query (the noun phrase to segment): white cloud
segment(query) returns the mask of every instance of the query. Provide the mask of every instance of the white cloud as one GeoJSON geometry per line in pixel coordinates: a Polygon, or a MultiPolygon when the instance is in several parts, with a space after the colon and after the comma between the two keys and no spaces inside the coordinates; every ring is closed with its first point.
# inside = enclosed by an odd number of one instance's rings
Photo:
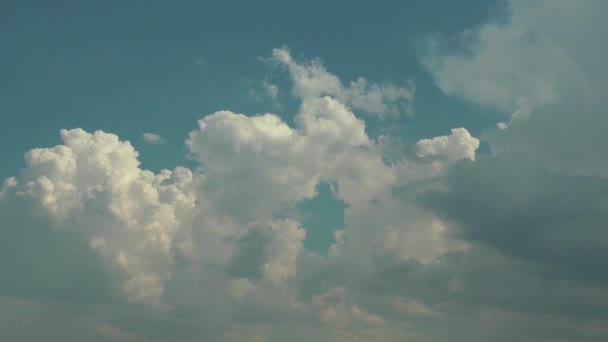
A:
{"type": "Polygon", "coordinates": [[[115,276],[122,293],[132,302],[158,302],[163,295],[163,282],[170,277],[173,261],[173,241],[189,216],[194,207],[195,196],[192,187],[195,183],[195,176],[187,169],[181,168],[156,174],[139,168],[138,154],[129,143],[120,141],[117,136],[99,131],[91,134],[79,129],[60,131],[64,144],[52,148],[34,149],[26,154],[26,166],[19,178],[20,186],[10,181],[15,196],[29,200],[40,214],[46,213],[49,224],[53,229],[73,232],[90,241],[91,248],[102,257],[110,271],[115,276]]]}
{"type": "Polygon", "coordinates": [[[166,140],[160,136],[156,134],[145,132],[147,133],[143,133],[142,137],[147,143],[152,144],[162,144],[166,143],[166,140]]]}
{"type": "Polygon", "coordinates": [[[283,202],[291,203],[314,196],[317,183],[321,180],[335,180],[338,184],[338,196],[349,203],[367,200],[385,190],[393,180],[392,172],[383,162],[375,145],[366,135],[364,122],[359,119],[340,102],[328,97],[314,98],[304,100],[296,118],[297,128],[291,128],[277,116],[270,114],[252,117],[225,111],[215,113],[199,121],[200,129],[190,133],[187,143],[194,157],[203,164],[202,169],[209,181],[208,191],[218,194],[216,205],[232,208],[238,202],[242,211],[259,210],[271,211],[283,202]]]}
{"type": "Polygon", "coordinates": [[[577,97],[589,105],[596,103],[606,85],[605,71],[600,61],[607,51],[605,47],[594,43],[602,40],[601,33],[606,31],[606,25],[601,14],[607,9],[605,1],[595,0],[582,2],[543,0],[534,2],[518,0],[506,1],[507,14],[498,20],[492,21],[479,27],[462,32],[456,39],[463,51],[448,51],[442,39],[433,38],[426,41],[423,64],[432,75],[440,89],[446,94],[461,97],[474,103],[491,106],[512,114],[512,119],[525,118],[533,109],[545,104],[560,102],[565,98],[577,97]]]}
{"type": "Polygon", "coordinates": [[[413,114],[413,101],[415,90],[414,82],[410,79],[404,88],[391,84],[382,84],[370,83],[365,79],[360,77],[345,87],[338,77],[328,72],[318,60],[314,60],[308,64],[300,64],[293,59],[287,48],[273,49],[272,61],[286,67],[289,72],[293,82],[293,88],[292,93],[299,98],[304,99],[328,95],[333,97],[356,110],[360,110],[383,117],[402,114],[413,114]]]}
{"type": "Polygon", "coordinates": [[[475,152],[479,146],[480,142],[477,138],[471,136],[469,132],[463,128],[456,128],[451,130],[451,135],[441,136],[429,139],[422,139],[416,143],[417,151],[417,155],[421,157],[433,156],[434,157],[444,157],[449,160],[452,161],[463,159],[475,160],[475,152]]]}

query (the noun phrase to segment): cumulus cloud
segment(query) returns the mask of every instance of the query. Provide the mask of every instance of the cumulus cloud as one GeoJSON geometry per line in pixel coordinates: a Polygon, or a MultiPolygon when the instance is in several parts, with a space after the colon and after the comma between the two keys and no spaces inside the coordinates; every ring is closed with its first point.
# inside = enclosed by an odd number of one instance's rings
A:
{"type": "MultiPolygon", "coordinates": [[[[319,181],[332,181],[338,185],[337,195],[351,205],[362,205],[389,190],[394,179],[393,170],[383,163],[375,142],[365,134],[365,124],[340,101],[329,96],[304,98],[293,128],[273,113],[251,117],[226,111],[218,112],[199,120],[199,129],[192,132],[186,142],[192,158],[201,163],[196,172],[180,167],[155,173],[139,168],[138,153],[131,145],[112,134],[99,131],[92,133],[79,129],[61,131],[62,145],[35,149],[26,154],[26,166],[19,175],[5,181],[2,190],[2,229],[6,236],[3,252],[8,255],[17,251],[22,266],[40,265],[31,270],[56,269],[60,260],[66,273],[56,274],[63,280],[54,285],[40,282],[36,274],[20,274],[18,267],[7,274],[15,276],[14,281],[4,284],[4,290],[14,295],[48,296],[53,287],[65,295],[75,284],[75,275],[85,275],[98,284],[86,287],[85,295],[95,301],[113,300],[180,309],[186,306],[199,313],[204,307],[202,300],[212,300],[225,310],[214,311],[212,320],[231,332],[240,320],[278,315],[320,317],[313,314],[327,308],[298,300],[298,289],[293,286],[302,254],[305,231],[296,220],[274,218],[282,207],[314,196],[319,181]],[[53,245],[29,257],[22,256],[39,247],[40,237],[53,245]],[[184,296],[197,291],[209,294],[197,299],[184,296]],[[36,255],[48,258],[43,263],[36,255]],[[239,310],[231,310],[229,305],[236,305],[239,310]]],[[[101,321],[95,331],[106,337],[133,340],[155,337],[145,330],[137,331],[101,321]]],[[[375,317],[355,305],[345,311],[357,319],[375,317]]],[[[342,335],[350,328],[332,325],[331,331],[342,335]]],[[[219,331],[217,336],[233,336],[219,331]]]]}
{"type": "Polygon", "coordinates": [[[401,328],[367,309],[343,287],[314,290],[307,299],[300,296],[309,290],[300,286],[304,279],[318,271],[302,269],[302,265],[318,263],[331,265],[378,252],[378,240],[385,233],[375,227],[393,225],[404,243],[381,245],[388,252],[400,255],[399,260],[419,259],[425,262],[450,249],[441,229],[426,230],[431,218],[420,217],[420,224],[399,225],[399,201],[390,194],[399,173],[415,164],[388,165],[383,162],[381,144],[367,136],[364,123],[339,99],[319,94],[303,99],[293,128],[275,114],[251,116],[222,111],[204,117],[186,141],[190,157],[200,164],[195,171],[180,167],[155,173],[140,168],[138,153],[129,142],[121,141],[116,135],[99,131],[91,133],[78,129],[61,131],[62,145],[34,149],[26,154],[26,166],[19,175],[4,181],[0,201],[3,234],[3,263],[9,263],[8,255],[18,255],[19,264],[7,272],[13,279],[1,288],[12,296],[52,297],[60,294],[108,305],[108,316],[93,319],[90,329],[101,337],[129,340],[199,339],[202,333],[197,327],[200,316],[205,316],[206,336],[213,340],[247,339],[252,331],[261,339],[282,340],[286,336],[273,322],[280,321],[295,329],[316,330],[320,340],[400,340],[401,328]],[[277,218],[283,209],[313,197],[320,182],[336,184],[335,195],[352,208],[346,213],[350,228],[336,235],[333,257],[324,257],[305,251],[303,243],[306,233],[296,218],[277,218]],[[171,336],[162,337],[148,326],[129,323],[120,311],[145,316],[146,322],[162,322],[170,326],[171,336]],[[60,266],[55,283],[41,282],[39,271],[56,269],[60,266]],[[174,310],[191,312],[192,318],[180,322],[174,310]],[[377,200],[391,202],[387,207],[369,207],[377,200]],[[387,218],[369,225],[370,219],[388,212],[387,218]],[[75,278],[86,275],[88,280],[79,287],[75,278]],[[32,273],[21,273],[19,266],[31,268],[32,273]],[[36,241],[44,241],[52,245],[45,248],[36,241]],[[359,224],[361,214],[369,217],[359,224]],[[344,303],[333,303],[334,296],[344,303]],[[414,248],[417,240],[423,248],[414,248]]]}
{"type": "Polygon", "coordinates": [[[142,137],[147,143],[152,144],[162,144],[166,143],[166,140],[160,136],[156,134],[145,132],[147,133],[143,133],[142,137]]]}
{"type": "Polygon", "coordinates": [[[47,229],[66,232],[76,235],[88,242],[91,251],[99,255],[115,278],[117,286],[127,299],[136,302],[158,302],[163,294],[163,283],[170,275],[173,262],[173,241],[190,213],[194,208],[195,196],[193,186],[196,181],[191,171],[182,167],[172,171],[164,170],[159,174],[140,169],[136,150],[127,142],[120,141],[117,136],[99,131],[91,134],[79,129],[60,131],[64,144],[49,148],[34,149],[26,154],[26,166],[19,178],[19,182],[13,180],[8,182],[12,193],[3,201],[24,201],[29,209],[38,213],[48,225],[47,229]]]}
{"type": "Polygon", "coordinates": [[[314,196],[318,181],[336,181],[338,185],[337,196],[349,203],[369,200],[387,188],[393,180],[393,173],[382,161],[377,148],[365,132],[365,123],[359,119],[342,102],[326,96],[309,98],[303,101],[295,120],[299,127],[292,128],[276,115],[268,114],[251,117],[226,111],[215,113],[199,121],[199,130],[192,131],[187,142],[193,158],[203,163],[201,168],[208,180],[208,191],[218,194],[217,204],[232,208],[235,203],[244,203],[238,207],[248,215],[254,214],[249,210],[270,211],[282,202],[294,202],[314,196]],[[369,179],[368,174],[375,174],[369,179]]]}
{"type": "MultiPolygon", "coordinates": [[[[280,320],[294,329],[317,329],[320,340],[400,340],[404,332],[399,322],[385,322],[383,317],[371,311],[339,281],[332,290],[313,280],[309,299],[301,296],[310,290],[300,285],[319,270],[315,267],[308,270],[301,265],[320,263],[321,269],[331,265],[368,259],[371,254],[389,254],[398,260],[418,260],[427,263],[445,252],[462,248],[451,242],[440,222],[424,213],[409,209],[416,223],[404,223],[400,216],[404,209],[390,191],[405,170],[428,167],[414,161],[391,166],[383,163],[381,144],[367,136],[364,123],[342,102],[330,96],[313,96],[303,100],[293,128],[274,114],[251,116],[222,111],[204,117],[186,141],[191,157],[200,164],[195,171],[180,167],[155,173],[140,168],[137,150],[113,134],[98,131],[91,134],[81,129],[61,130],[62,145],[35,149],[26,154],[26,166],[18,176],[5,180],[0,205],[2,211],[3,251],[7,256],[19,251],[20,266],[31,267],[36,272],[23,274],[14,266],[8,274],[15,277],[2,288],[13,296],[29,295],[38,298],[67,294],[107,305],[145,304],[127,309],[136,315],[155,313],[145,320],[184,328],[165,339],[197,340],[202,332],[194,327],[202,315],[206,326],[214,326],[205,333],[212,340],[248,338],[252,328],[259,338],[285,339],[285,333],[271,323],[280,320]],[[305,230],[295,218],[277,218],[283,208],[313,197],[320,181],[336,184],[335,195],[348,205],[346,230],[337,235],[331,258],[304,251],[305,230]],[[37,271],[57,268],[61,261],[60,281],[50,284],[40,281],[37,271]],[[173,310],[192,312],[193,318],[179,321],[173,310]],[[77,286],[76,277],[87,275],[84,290],[77,286]],[[386,228],[398,235],[399,242],[391,241],[386,228]],[[44,249],[32,235],[52,244],[44,249]],[[333,303],[334,296],[344,303],[333,303]],[[380,200],[387,205],[374,205],[380,200]]],[[[130,340],[154,340],[160,337],[148,326],[134,325],[117,313],[126,309],[109,306],[108,319],[95,319],[91,329],[102,336],[130,340]]],[[[410,311],[423,310],[424,304],[413,299],[400,305],[410,311]]],[[[370,272],[371,263],[360,268],[370,272]]]]}
{"type": "Polygon", "coordinates": [[[441,136],[430,139],[422,139],[416,143],[417,151],[417,155],[421,157],[432,156],[443,157],[453,161],[463,159],[475,160],[475,152],[479,146],[479,140],[471,135],[465,128],[456,128],[451,130],[451,134],[446,136],[441,136]]]}

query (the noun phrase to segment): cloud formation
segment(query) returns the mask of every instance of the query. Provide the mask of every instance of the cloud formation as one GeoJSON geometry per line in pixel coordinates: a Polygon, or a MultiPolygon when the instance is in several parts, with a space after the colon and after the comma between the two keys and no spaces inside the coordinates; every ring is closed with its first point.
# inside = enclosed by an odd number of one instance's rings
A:
{"type": "MultiPolygon", "coordinates": [[[[248,115],[225,110],[203,116],[186,138],[187,153],[197,166],[152,172],[141,168],[135,148],[112,133],[61,130],[62,143],[54,147],[33,149],[25,155],[25,169],[4,181],[0,194],[0,263],[8,280],[0,284],[0,316],[0,338],[42,340],[48,335],[56,339],[154,341],[505,341],[606,340],[607,278],[603,271],[607,237],[608,186],[601,142],[597,142],[604,118],[605,99],[597,98],[606,83],[586,64],[603,60],[580,53],[581,37],[591,32],[581,23],[595,17],[605,2],[572,3],[563,1],[511,2],[505,22],[490,22],[460,35],[466,55],[445,50],[439,41],[432,42],[424,63],[444,93],[512,115],[502,130],[492,128],[482,134],[492,151],[492,156],[477,156],[480,140],[461,127],[447,134],[411,142],[399,157],[386,161],[392,137],[370,138],[359,112],[383,116],[411,111],[414,83],[405,87],[370,83],[363,78],[345,85],[317,60],[296,62],[286,48],[273,49],[271,60],[287,69],[293,83],[292,94],[301,102],[292,121],[271,113],[248,115]],[[333,195],[344,204],[344,223],[326,257],[305,249],[306,232],[296,212],[297,204],[315,197],[319,183],[332,184],[333,195]],[[566,28],[557,25],[558,19],[545,15],[550,9],[565,21],[566,28]],[[29,329],[14,327],[21,312],[29,329]],[[44,319],[53,318],[52,328],[44,319]]],[[[592,21],[593,27],[603,29],[603,24],[592,21]]],[[[599,55],[606,49],[592,46],[599,55]]]]}
{"type": "Polygon", "coordinates": [[[181,168],[156,174],[139,168],[138,153],[129,143],[120,141],[117,136],[99,131],[91,134],[79,129],[61,131],[63,144],[50,148],[35,149],[25,154],[26,166],[17,181],[8,182],[8,186],[14,191],[2,201],[23,202],[32,211],[37,213],[46,224],[45,229],[74,234],[87,243],[92,251],[100,256],[109,273],[113,274],[119,291],[131,302],[158,302],[163,295],[163,283],[170,275],[173,262],[173,241],[182,227],[194,209],[196,176],[188,169],[181,168]]]}
{"type": "MultiPolygon", "coordinates": [[[[187,139],[188,154],[200,166],[195,170],[180,167],[155,173],[140,168],[138,153],[131,144],[110,133],[99,131],[89,133],[81,129],[61,130],[62,145],[35,149],[26,154],[26,166],[18,175],[5,181],[1,192],[2,228],[6,255],[19,251],[19,265],[11,265],[13,281],[4,285],[5,294],[23,296],[43,301],[78,286],[74,277],[86,275],[97,284],[71,294],[72,298],[109,306],[107,319],[96,319],[91,335],[121,340],[195,340],[201,337],[193,322],[203,319],[205,325],[216,327],[205,334],[209,340],[284,339],[277,322],[296,329],[317,330],[320,340],[399,340],[404,332],[397,322],[388,322],[369,308],[340,279],[328,288],[317,272],[357,260],[365,260],[370,253],[397,253],[399,260],[418,259],[426,263],[442,253],[459,247],[451,247],[440,221],[411,207],[416,224],[400,224],[401,201],[391,195],[392,186],[418,180],[405,175],[414,173],[421,177],[430,165],[413,161],[390,166],[383,162],[383,144],[368,137],[365,122],[356,116],[349,106],[382,115],[395,100],[411,101],[411,90],[374,84],[368,87],[363,79],[345,88],[317,62],[307,66],[296,64],[284,49],[274,50],[274,58],[287,64],[294,79],[294,91],[302,100],[293,128],[275,114],[248,116],[223,110],[203,117],[187,139]],[[335,184],[335,195],[350,208],[345,214],[348,227],[337,235],[331,258],[304,250],[305,229],[287,209],[315,196],[320,181],[335,184]],[[152,332],[151,325],[160,320],[177,324],[177,312],[190,311],[180,334],[164,337],[152,332]],[[113,309],[114,304],[150,313],[145,326],[129,323],[113,309]],[[20,273],[18,267],[38,264],[65,281],[49,284],[33,273],[20,273]],[[53,246],[42,247],[33,236],[44,239],[53,246]],[[374,218],[386,213],[386,218],[369,225],[374,218]],[[308,277],[318,278],[307,289],[308,277]],[[411,250],[417,240],[424,248],[411,250]],[[380,201],[386,202],[385,207],[371,204],[380,201]],[[391,241],[395,233],[402,242],[391,241]],[[315,87],[304,85],[311,80],[315,87]]],[[[428,157],[445,166],[463,158],[474,159],[475,141],[463,128],[454,131],[472,142],[459,144],[467,151],[445,149],[428,157]]],[[[146,132],[144,139],[151,143],[160,143],[163,138],[146,132]]],[[[425,312],[424,305],[413,300],[414,310],[425,312]]],[[[4,258],[3,264],[9,267],[10,259],[4,258]]]]}
{"type": "Polygon", "coordinates": [[[433,156],[438,157],[445,157],[454,161],[462,159],[475,160],[475,152],[479,146],[479,140],[471,136],[469,132],[463,128],[456,128],[451,130],[451,134],[430,139],[422,139],[416,143],[417,151],[417,155],[421,157],[433,156]]]}
{"type": "Polygon", "coordinates": [[[314,60],[309,63],[299,63],[293,59],[288,48],[278,48],[273,50],[271,61],[287,68],[293,82],[292,94],[303,99],[328,95],[334,97],[350,107],[382,117],[404,114],[413,114],[414,109],[413,104],[415,89],[415,82],[410,79],[404,88],[393,84],[381,84],[371,83],[361,77],[345,86],[338,77],[328,72],[323,66],[319,60],[314,60]]]}

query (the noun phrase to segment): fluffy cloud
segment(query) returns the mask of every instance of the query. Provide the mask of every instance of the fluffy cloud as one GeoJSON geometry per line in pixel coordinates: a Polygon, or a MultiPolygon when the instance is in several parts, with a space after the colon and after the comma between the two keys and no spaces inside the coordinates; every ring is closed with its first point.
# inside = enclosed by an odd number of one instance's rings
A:
{"type": "Polygon", "coordinates": [[[368,200],[386,189],[393,180],[392,171],[383,163],[376,146],[366,135],[364,122],[356,117],[346,106],[337,100],[327,96],[305,99],[296,118],[297,128],[290,127],[276,115],[268,114],[251,117],[226,111],[218,112],[199,121],[199,130],[191,132],[187,142],[193,158],[201,162],[201,169],[208,181],[207,191],[218,194],[215,204],[232,211],[235,204],[242,203],[236,211],[243,211],[243,215],[265,215],[283,202],[293,202],[312,197],[319,181],[336,181],[338,185],[338,196],[348,203],[368,200]],[[375,177],[366,177],[372,173],[375,177]]]}
{"type": "MultiPolygon", "coordinates": [[[[446,251],[461,248],[450,244],[440,221],[411,209],[418,222],[404,225],[398,215],[404,211],[390,193],[399,173],[412,165],[389,166],[382,162],[381,147],[365,134],[365,125],[344,104],[330,97],[314,97],[303,101],[294,129],[273,114],[249,117],[225,111],[204,117],[186,141],[193,157],[201,163],[195,173],[183,167],[154,173],[140,168],[136,149],[114,135],[98,131],[91,134],[80,129],[61,131],[63,145],[31,150],[26,156],[26,166],[18,176],[5,181],[2,192],[3,263],[11,280],[1,287],[5,293],[47,300],[59,297],[99,304],[80,309],[88,313],[99,310],[96,305],[107,306],[102,317],[93,317],[82,334],[96,338],[140,341],[165,340],[197,340],[202,334],[213,340],[265,339],[282,340],[291,335],[271,323],[279,321],[309,337],[312,328],[321,340],[399,340],[406,336],[404,324],[386,319],[374,312],[337,278],[336,286],[328,288],[312,280],[310,296],[303,296],[309,289],[302,286],[308,277],[319,279],[317,264],[321,269],[368,258],[371,253],[387,253],[399,260],[419,260],[429,262],[446,251]],[[334,257],[326,258],[303,251],[304,230],[295,220],[275,218],[282,208],[313,196],[319,181],[331,181],[338,185],[336,195],[351,206],[346,214],[349,227],[336,243],[334,257]],[[151,327],[157,323],[168,327],[163,334],[151,327]],[[398,235],[399,242],[392,241],[386,229],[398,235]],[[53,269],[57,282],[44,278],[53,269]],[[18,264],[10,264],[10,257],[17,255],[18,264]],[[144,316],[139,323],[131,321],[133,316],[144,316]],[[373,205],[379,200],[387,202],[386,206],[373,205]],[[385,212],[387,218],[373,222],[385,212]]],[[[414,299],[400,303],[402,311],[427,313],[424,304],[414,299]]],[[[68,309],[62,306],[57,318],[69,323],[68,309]]],[[[358,273],[352,269],[348,278],[358,273]]]]}
{"type": "Polygon", "coordinates": [[[451,135],[437,137],[430,139],[422,139],[416,143],[417,151],[418,156],[423,157],[431,156],[440,157],[444,157],[451,161],[463,159],[475,160],[475,152],[479,146],[479,140],[471,136],[469,132],[463,128],[456,128],[451,130],[451,135]]]}
{"type": "MultiPolygon", "coordinates": [[[[278,219],[282,211],[314,196],[319,182],[336,183],[336,196],[354,208],[366,208],[371,201],[388,195],[399,170],[384,163],[380,144],[367,136],[364,122],[351,111],[339,93],[310,93],[304,96],[293,128],[274,114],[251,116],[222,111],[204,117],[186,141],[190,157],[200,164],[195,171],[180,167],[155,173],[140,168],[137,150],[115,135],[99,131],[92,133],[79,129],[61,131],[62,144],[51,148],[38,148],[26,153],[26,166],[19,175],[5,181],[0,194],[4,259],[11,281],[3,283],[3,290],[13,296],[72,298],[110,305],[107,316],[96,318],[90,328],[101,338],[132,340],[165,339],[149,327],[127,322],[119,312],[146,313],[146,320],[184,327],[182,332],[166,338],[197,339],[201,332],[193,327],[196,317],[177,324],[174,311],[190,311],[194,317],[206,316],[206,326],[215,326],[206,336],[219,340],[241,339],[253,330],[259,339],[276,334],[276,330],[262,327],[278,317],[297,324],[326,326],[321,339],[366,339],[393,334],[380,318],[354,303],[334,305],[321,293],[306,300],[299,297],[301,277],[299,267],[310,259],[326,263],[326,259],[303,251],[304,229],[294,219],[278,219]],[[49,283],[42,270],[55,270],[58,281],[49,283]],[[371,330],[359,331],[358,322],[364,322],[371,330]],[[17,255],[18,263],[11,266],[9,255],[17,255]],[[76,279],[80,276],[88,278],[79,287],[76,279]],[[146,304],[138,309],[127,303],[146,304]],[[215,310],[206,309],[209,303],[214,303],[215,310]],[[41,240],[52,245],[43,247],[41,240]]],[[[364,96],[369,90],[342,89],[351,96],[364,96]]],[[[353,227],[349,238],[356,238],[365,227],[353,227]]],[[[363,256],[374,247],[364,243],[358,253],[363,256]]],[[[342,235],[334,249],[348,248],[342,235]]],[[[147,133],[143,138],[154,143],[161,138],[147,133]]],[[[347,100],[354,106],[358,99],[347,100]]]]}
{"type": "Polygon", "coordinates": [[[192,216],[196,196],[193,190],[196,180],[191,171],[182,167],[172,171],[165,170],[158,174],[140,169],[136,150],[127,142],[121,142],[117,136],[99,131],[91,134],[80,129],[60,131],[64,144],[51,148],[34,149],[26,154],[26,165],[17,182],[14,178],[6,183],[11,192],[2,201],[25,202],[26,210],[36,212],[47,225],[46,229],[73,234],[86,241],[93,252],[101,256],[108,269],[116,278],[116,285],[128,300],[136,302],[158,302],[163,295],[163,282],[170,277],[173,260],[173,243],[181,228],[189,224],[186,220],[192,216]]]}

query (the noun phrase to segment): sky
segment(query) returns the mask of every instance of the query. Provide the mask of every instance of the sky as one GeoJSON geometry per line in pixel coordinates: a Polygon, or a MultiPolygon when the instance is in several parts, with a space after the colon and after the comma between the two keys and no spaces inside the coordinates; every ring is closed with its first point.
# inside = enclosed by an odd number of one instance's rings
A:
{"type": "Polygon", "coordinates": [[[608,60],[606,0],[531,0],[445,0],[296,2],[178,1],[6,0],[0,2],[0,341],[258,341],[443,341],[447,342],[522,341],[608,341],[608,160],[605,130],[608,125],[608,60]]]}

